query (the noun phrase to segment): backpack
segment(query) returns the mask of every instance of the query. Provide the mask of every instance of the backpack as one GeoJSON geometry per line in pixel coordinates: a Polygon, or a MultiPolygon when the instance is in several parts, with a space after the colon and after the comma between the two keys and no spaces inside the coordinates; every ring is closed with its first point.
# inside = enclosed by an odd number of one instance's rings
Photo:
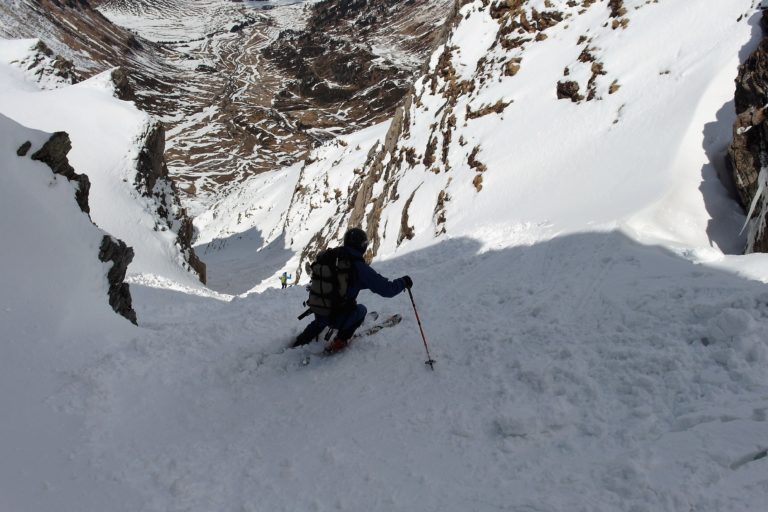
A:
{"type": "Polygon", "coordinates": [[[352,258],[341,246],[321,252],[311,267],[311,282],[309,288],[309,297],[306,304],[311,312],[324,317],[333,317],[339,314],[349,312],[355,305],[355,301],[347,298],[347,293],[354,270],[352,258]]]}

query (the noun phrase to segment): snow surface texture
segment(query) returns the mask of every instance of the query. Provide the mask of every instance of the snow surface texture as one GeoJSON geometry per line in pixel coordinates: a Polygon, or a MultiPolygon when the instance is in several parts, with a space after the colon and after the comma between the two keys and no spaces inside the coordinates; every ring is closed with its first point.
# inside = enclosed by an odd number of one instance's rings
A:
{"type": "Polygon", "coordinates": [[[34,50],[35,40],[21,42],[0,40],[0,76],[0,112],[23,125],[48,132],[65,131],[70,135],[73,147],[68,157],[70,162],[77,172],[88,175],[91,182],[90,202],[92,219],[98,225],[135,248],[135,258],[129,269],[129,276],[159,276],[190,286],[196,286],[196,277],[183,269],[184,261],[176,242],[176,233],[162,224],[155,212],[157,206],[152,198],[143,198],[134,187],[138,156],[151,119],[132,104],[115,98],[109,71],[81,83],[52,90],[42,91],[19,70],[5,62],[24,61],[24,55],[34,50]]]}
{"type": "MultiPolygon", "coordinates": [[[[364,294],[360,301],[385,315],[401,311],[406,319],[397,326],[356,342],[342,355],[300,365],[305,354],[321,347],[280,352],[298,328],[295,317],[306,294],[301,287],[269,291],[226,302],[166,290],[132,287],[144,328],[79,360],[81,365],[59,375],[56,389],[44,396],[46,405],[82,422],[81,438],[64,450],[89,457],[94,467],[86,471],[66,462],[45,466],[51,473],[20,474],[21,466],[3,467],[26,486],[0,487],[10,511],[38,501],[34,510],[101,510],[90,502],[112,502],[108,510],[187,511],[226,510],[405,510],[682,511],[759,511],[768,498],[766,445],[768,292],[764,285],[686,261],[665,250],[641,246],[619,234],[581,234],[530,246],[483,252],[478,241],[456,238],[376,266],[387,275],[413,274],[415,295],[437,367],[430,372],[407,297],[403,295],[387,301],[364,294]],[[95,470],[101,477],[88,492],[88,501],[71,495],[70,474],[86,482],[95,470]]],[[[3,436],[3,442],[22,450],[36,440],[22,429],[3,436]]],[[[41,353],[27,354],[45,369],[60,368],[41,353]]],[[[10,386],[2,386],[5,402],[17,403],[10,386]]],[[[49,422],[46,431],[60,431],[59,422],[49,422]]],[[[14,415],[4,425],[20,427],[14,415]]],[[[78,348],[83,341],[63,338],[78,348]]]]}
{"type": "MultiPolygon", "coordinates": [[[[111,342],[115,334],[130,329],[128,321],[116,315],[108,305],[106,274],[110,266],[99,261],[98,254],[104,232],[96,228],[75,202],[75,187],[64,177],[54,175],[48,166],[29,159],[49,138],[50,134],[28,130],[0,113],[0,263],[0,447],[0,511],[61,510],[106,510],[107,501],[97,502],[103,495],[91,499],[91,490],[99,485],[97,472],[90,470],[90,455],[83,450],[83,424],[78,418],[58,413],[46,399],[59,391],[68,372],[79,372],[84,361],[106,349],[118,349],[111,342]],[[17,149],[28,140],[33,145],[26,157],[16,156],[17,149]]],[[[119,490],[110,499],[121,495],[119,490]]]]}
{"type": "MultiPolygon", "coordinates": [[[[733,272],[765,275],[766,256],[728,257],[706,237],[709,219],[700,196],[719,197],[712,215],[732,212],[722,189],[700,175],[711,170],[704,148],[722,143],[729,117],[724,83],[735,76],[735,55],[749,40],[755,21],[735,23],[751,3],[702,1],[649,3],[634,15],[626,31],[604,33],[622,42],[608,69],[620,70],[622,100],[577,105],[553,96],[563,63],[557,60],[545,87],[533,79],[508,111],[457,124],[469,142],[482,144],[481,160],[487,167],[483,190],[477,192],[462,161],[473,147],[449,146],[454,170],[446,235],[434,238],[434,200],[415,199],[409,212],[417,236],[399,246],[388,233],[374,268],[389,276],[412,275],[415,296],[437,366],[430,372],[407,296],[384,300],[363,292],[359,301],[382,314],[404,314],[403,323],[356,342],[340,356],[300,362],[320,346],[283,351],[302,326],[295,319],[307,294],[301,287],[275,290],[276,274],[296,267],[299,249],[330,222],[343,227],[345,195],[388,126],[376,126],[318,149],[314,163],[260,176],[198,221],[213,264],[209,274],[223,292],[240,293],[258,281],[262,292],[233,298],[178,284],[175,290],[133,285],[135,307],[144,327],[133,328],[106,309],[92,308],[85,326],[64,313],[69,304],[95,304],[103,285],[74,288],[69,301],[57,300],[70,283],[62,275],[49,292],[52,314],[32,317],[16,306],[21,286],[45,287],[17,255],[10,260],[17,281],[1,288],[4,342],[0,344],[0,410],[7,411],[0,423],[0,509],[46,511],[367,511],[720,512],[761,511],[768,501],[768,343],[768,288],[733,272]],[[656,83],[631,85],[662,54],[676,85],[647,92],[656,83]],[[612,122],[617,108],[626,101],[627,124],[612,122]],[[576,177],[555,171],[570,157],[576,177]],[[655,45],[643,57],[628,43],[655,45]],[[674,35],[665,19],[687,21],[674,35]],[[511,151],[528,166],[506,166],[511,151]],[[702,254],[728,271],[700,263],[702,254]],[[47,319],[69,318],[68,330],[47,319]],[[551,151],[544,141],[564,142],[551,151]],[[675,194],[691,201],[670,201],[675,194]]],[[[405,171],[382,231],[401,220],[397,205],[412,194],[440,190],[449,175],[418,167],[405,171]]],[[[454,36],[471,60],[481,55],[467,29],[484,25],[478,1],[467,5],[454,36]]],[[[428,94],[412,112],[410,136],[426,144],[437,100],[428,94]]],[[[543,64],[559,56],[558,37],[574,39],[564,24],[539,43],[543,64]]],[[[3,237],[27,241],[27,226],[3,211],[3,237]]],[[[733,214],[733,222],[739,230],[745,216],[733,214]]],[[[489,94],[472,107],[499,99],[489,94]]]]}

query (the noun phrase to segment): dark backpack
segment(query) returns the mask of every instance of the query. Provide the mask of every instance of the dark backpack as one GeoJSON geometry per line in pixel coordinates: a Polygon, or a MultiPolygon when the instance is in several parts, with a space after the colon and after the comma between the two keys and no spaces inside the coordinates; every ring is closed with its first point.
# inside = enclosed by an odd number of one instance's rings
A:
{"type": "Polygon", "coordinates": [[[333,317],[339,314],[349,312],[355,305],[355,301],[347,298],[348,288],[354,272],[354,266],[352,258],[341,246],[321,252],[311,267],[311,282],[309,288],[309,297],[306,304],[311,312],[324,317],[333,317]]]}

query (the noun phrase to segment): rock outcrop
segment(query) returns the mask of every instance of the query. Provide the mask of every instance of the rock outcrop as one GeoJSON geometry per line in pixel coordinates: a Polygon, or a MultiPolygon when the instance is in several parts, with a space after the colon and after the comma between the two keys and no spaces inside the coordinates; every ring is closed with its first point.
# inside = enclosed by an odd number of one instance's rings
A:
{"type": "MultiPolygon", "coordinates": [[[[729,149],[729,154],[735,185],[742,206],[750,217],[747,252],[768,252],[768,223],[766,219],[768,212],[768,113],[766,109],[768,104],[768,37],[765,37],[757,48],[740,67],[736,83],[735,103],[737,116],[733,132],[733,141],[729,149]]],[[[768,11],[763,12],[763,27],[768,17],[768,11]]]]}
{"type": "Polygon", "coordinates": [[[165,130],[163,124],[159,122],[152,122],[148,126],[143,138],[137,164],[137,171],[134,186],[143,196],[152,200],[158,220],[163,224],[156,229],[169,229],[177,233],[176,243],[190,269],[197,273],[202,283],[206,283],[206,266],[197,256],[192,246],[194,235],[193,225],[185,209],[181,207],[176,186],[170,177],[165,159],[165,130]]]}
{"type": "Polygon", "coordinates": [[[137,325],[137,315],[132,306],[132,298],[130,293],[129,284],[124,282],[127,269],[134,256],[134,251],[123,242],[105,234],[100,245],[99,258],[104,263],[112,262],[113,264],[107,275],[109,286],[109,303],[113,310],[133,323],[137,325]]]}
{"type": "Polygon", "coordinates": [[[90,208],[88,202],[88,197],[90,189],[90,179],[85,175],[76,173],[68,161],[67,155],[72,147],[71,141],[68,134],[64,132],[56,132],[50,138],[43,146],[43,147],[31,156],[32,160],[40,161],[48,165],[54,173],[64,176],[69,180],[76,183],[77,188],[76,193],[76,200],[82,211],[86,213],[90,213],[90,208]]]}
{"type": "Polygon", "coordinates": [[[111,79],[114,85],[115,91],[115,96],[119,99],[126,101],[134,101],[136,97],[135,89],[129,79],[129,71],[122,67],[116,67],[111,73],[111,79]]]}
{"type": "MultiPolygon", "coordinates": [[[[124,282],[127,268],[134,256],[134,251],[122,241],[105,234],[101,242],[98,256],[100,261],[113,263],[107,275],[109,286],[108,293],[109,303],[113,310],[133,323],[137,325],[137,316],[132,306],[132,300],[128,283],[124,282]]],[[[90,211],[88,200],[90,185],[90,181],[87,175],[76,173],[68,160],[67,155],[71,148],[71,142],[69,136],[66,132],[55,132],[41,148],[29,157],[33,160],[39,161],[49,166],[54,174],[63,176],[76,185],[75,199],[82,211],[88,215],[90,211]]],[[[17,151],[18,157],[25,157],[32,146],[31,142],[25,142],[17,151]]]]}

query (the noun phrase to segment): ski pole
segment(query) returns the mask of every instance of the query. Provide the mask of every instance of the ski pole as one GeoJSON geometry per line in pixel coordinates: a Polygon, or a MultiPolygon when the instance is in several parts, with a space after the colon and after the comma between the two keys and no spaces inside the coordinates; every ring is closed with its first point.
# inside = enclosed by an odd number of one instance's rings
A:
{"type": "Polygon", "coordinates": [[[427,341],[424,332],[412,293],[410,288],[408,288],[408,293],[413,306],[414,311],[421,334],[427,355],[429,359],[425,362],[434,372],[434,365],[436,361],[432,359],[429,353],[427,341]]]}

